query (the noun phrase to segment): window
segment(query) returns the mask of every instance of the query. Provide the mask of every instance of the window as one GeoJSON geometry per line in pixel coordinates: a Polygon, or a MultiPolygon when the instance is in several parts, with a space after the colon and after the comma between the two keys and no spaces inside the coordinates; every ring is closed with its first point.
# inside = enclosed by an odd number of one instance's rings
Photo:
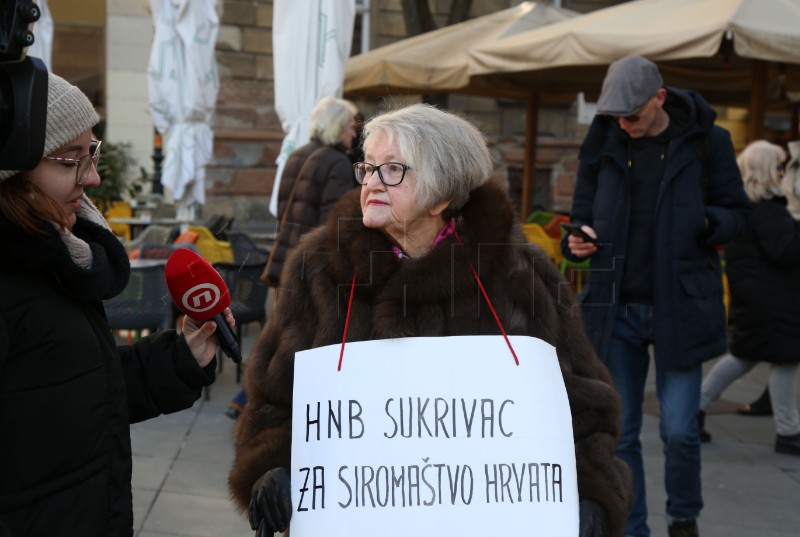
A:
{"type": "Polygon", "coordinates": [[[356,11],[351,52],[351,56],[364,53],[370,50],[369,44],[370,30],[370,0],[356,0],[356,11]]]}

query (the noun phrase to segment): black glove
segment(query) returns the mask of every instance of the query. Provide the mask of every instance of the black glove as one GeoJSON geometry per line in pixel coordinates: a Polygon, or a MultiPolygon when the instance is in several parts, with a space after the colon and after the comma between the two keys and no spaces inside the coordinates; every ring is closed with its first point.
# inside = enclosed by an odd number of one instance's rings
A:
{"type": "Polygon", "coordinates": [[[607,515],[601,506],[589,499],[581,499],[579,505],[579,537],[610,537],[609,524],[607,515]]]}
{"type": "Polygon", "coordinates": [[[256,537],[272,537],[273,533],[284,532],[287,528],[292,515],[290,481],[290,474],[288,469],[284,467],[276,467],[266,472],[252,487],[250,507],[250,521],[251,529],[256,530],[256,537]]]}

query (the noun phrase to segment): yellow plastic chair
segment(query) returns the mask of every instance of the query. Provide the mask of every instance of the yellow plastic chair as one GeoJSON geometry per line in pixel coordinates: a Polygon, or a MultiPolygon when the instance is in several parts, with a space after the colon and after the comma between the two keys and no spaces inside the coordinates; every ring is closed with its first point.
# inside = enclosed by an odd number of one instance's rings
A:
{"type": "Polygon", "coordinates": [[[197,234],[197,239],[194,243],[203,258],[210,263],[233,263],[233,250],[230,242],[218,240],[208,228],[204,226],[190,226],[187,227],[189,231],[197,234]]]}
{"type": "Polygon", "coordinates": [[[721,260],[722,283],[723,285],[723,300],[725,311],[726,316],[726,320],[730,320],[730,301],[731,303],[729,284],[728,279],[726,273],[726,261],[723,256],[721,260]]]}
{"type": "Polygon", "coordinates": [[[551,260],[559,267],[564,258],[560,248],[560,240],[549,236],[541,225],[533,223],[522,224],[523,232],[529,241],[540,246],[551,260]]]}
{"type": "MultiPolygon", "coordinates": [[[[106,219],[111,218],[131,218],[133,215],[132,207],[128,201],[113,201],[107,209],[104,215],[106,219]]],[[[113,233],[119,237],[123,237],[126,242],[131,241],[132,237],[130,224],[108,223],[113,233]]]]}

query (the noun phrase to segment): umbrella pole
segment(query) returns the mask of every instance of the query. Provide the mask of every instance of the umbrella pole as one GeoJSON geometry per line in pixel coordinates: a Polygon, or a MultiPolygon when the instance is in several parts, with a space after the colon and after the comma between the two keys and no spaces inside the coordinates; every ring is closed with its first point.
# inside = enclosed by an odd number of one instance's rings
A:
{"type": "Polygon", "coordinates": [[[152,159],[154,163],[153,173],[152,188],[151,192],[154,194],[163,194],[163,186],[161,181],[162,173],[162,162],[164,158],[162,148],[162,137],[158,130],[154,128],[153,149],[152,159]]]}
{"type": "Polygon", "coordinates": [[[539,96],[536,92],[530,94],[527,100],[526,126],[525,145],[525,153],[521,200],[521,219],[524,223],[531,209],[531,194],[535,180],[538,113],[539,96]]]}
{"type": "Polygon", "coordinates": [[[763,138],[767,79],[767,63],[760,60],[753,60],[752,85],[751,97],[749,111],[747,141],[749,143],[759,139],[763,138]]]}

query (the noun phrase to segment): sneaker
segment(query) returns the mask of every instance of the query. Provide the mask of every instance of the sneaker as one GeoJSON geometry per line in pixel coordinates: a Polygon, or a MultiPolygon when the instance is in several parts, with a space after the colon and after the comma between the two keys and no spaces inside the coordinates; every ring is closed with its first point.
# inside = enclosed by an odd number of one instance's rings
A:
{"type": "Polygon", "coordinates": [[[692,518],[691,520],[679,521],[674,522],[668,526],[668,533],[669,537],[699,537],[699,532],[696,520],[692,518]]]}
{"type": "Polygon", "coordinates": [[[238,418],[241,413],[241,408],[237,408],[238,405],[230,404],[225,408],[224,414],[228,417],[234,420],[238,418]]]}
{"type": "Polygon", "coordinates": [[[777,435],[775,445],[775,451],[778,453],[800,456],[800,433],[786,436],[782,435],[777,435]]]}

